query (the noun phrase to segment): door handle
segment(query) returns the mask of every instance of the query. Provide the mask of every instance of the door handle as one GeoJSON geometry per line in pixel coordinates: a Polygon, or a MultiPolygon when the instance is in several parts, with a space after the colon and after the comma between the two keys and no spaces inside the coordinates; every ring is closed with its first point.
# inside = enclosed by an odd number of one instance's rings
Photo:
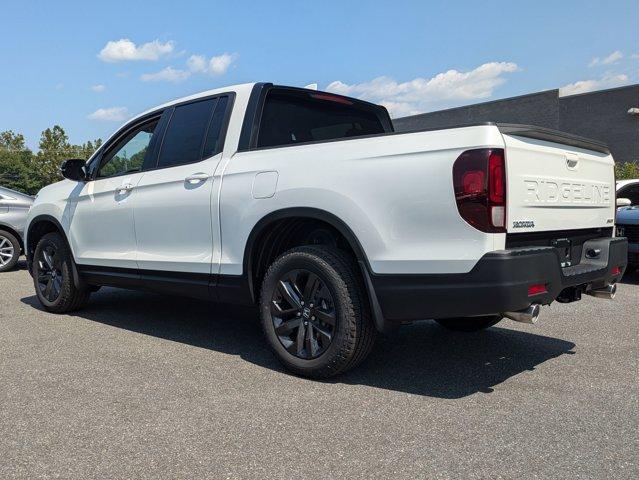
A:
{"type": "Polygon", "coordinates": [[[121,194],[129,192],[133,189],[133,185],[130,183],[126,183],[115,189],[115,193],[117,194],[121,194]]]}
{"type": "Polygon", "coordinates": [[[185,178],[185,182],[189,184],[193,185],[204,182],[205,181],[211,176],[205,173],[196,173],[185,178]]]}

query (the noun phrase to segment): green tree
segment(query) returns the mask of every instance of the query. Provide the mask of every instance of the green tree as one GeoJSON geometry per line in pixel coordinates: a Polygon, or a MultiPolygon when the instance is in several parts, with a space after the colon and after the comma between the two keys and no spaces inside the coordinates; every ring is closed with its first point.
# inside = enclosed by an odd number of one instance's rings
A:
{"type": "Polygon", "coordinates": [[[24,136],[21,134],[17,134],[10,130],[0,132],[0,149],[15,152],[19,151],[26,150],[26,146],[24,136]]]}
{"type": "Polygon", "coordinates": [[[101,139],[86,142],[80,145],[73,145],[69,143],[68,137],[64,129],[60,125],[56,125],[51,128],[48,128],[42,132],[39,147],[39,151],[35,157],[35,171],[39,181],[44,186],[56,182],[62,179],[60,172],[60,167],[63,161],[72,158],[88,159],[102,144],[101,139]]]}
{"type": "Polygon", "coordinates": [[[81,145],[73,146],[75,153],[75,158],[79,158],[83,159],[88,160],[94,152],[100,148],[102,144],[102,139],[97,139],[93,141],[88,141],[81,145]]]}
{"type": "Polygon", "coordinates": [[[39,151],[36,156],[35,167],[36,173],[43,186],[56,182],[62,179],[59,169],[62,162],[72,156],[72,148],[68,140],[68,136],[62,127],[56,125],[51,128],[48,128],[42,132],[39,144],[39,151]]]}
{"type": "Polygon", "coordinates": [[[42,187],[62,179],[59,169],[62,162],[67,159],[72,158],[88,159],[102,144],[101,139],[86,142],[80,145],[70,144],[66,133],[61,126],[56,125],[43,131],[40,139],[39,150],[36,155],[26,147],[24,136],[9,130],[0,132],[0,185],[30,194],[36,194],[42,187]]]}
{"type": "Polygon", "coordinates": [[[33,170],[33,154],[30,150],[26,148],[24,136],[10,131],[4,131],[0,133],[0,185],[19,191],[32,194],[36,193],[40,186],[36,176],[33,170]]]}
{"type": "Polygon", "coordinates": [[[623,163],[615,163],[615,175],[617,180],[632,179],[639,178],[639,165],[635,162],[627,162],[623,163]]]}

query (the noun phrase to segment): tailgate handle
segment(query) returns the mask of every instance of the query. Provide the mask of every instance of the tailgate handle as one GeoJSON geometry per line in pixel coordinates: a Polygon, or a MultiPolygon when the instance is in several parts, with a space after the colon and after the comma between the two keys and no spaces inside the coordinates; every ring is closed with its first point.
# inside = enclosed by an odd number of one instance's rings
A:
{"type": "Polygon", "coordinates": [[[578,155],[572,154],[567,154],[565,155],[566,161],[566,165],[569,170],[576,170],[578,165],[579,159],[578,155]]]}

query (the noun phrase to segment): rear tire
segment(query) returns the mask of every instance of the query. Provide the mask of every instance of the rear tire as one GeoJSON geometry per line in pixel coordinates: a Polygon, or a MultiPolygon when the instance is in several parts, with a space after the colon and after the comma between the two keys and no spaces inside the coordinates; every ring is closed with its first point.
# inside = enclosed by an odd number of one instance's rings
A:
{"type": "Polygon", "coordinates": [[[21,247],[17,238],[12,234],[4,230],[0,230],[0,273],[12,270],[17,265],[21,252],[21,247]]]}
{"type": "Polygon", "coordinates": [[[301,246],[288,251],[277,258],[268,269],[262,284],[260,303],[260,315],[265,336],[276,356],[287,369],[296,374],[312,378],[327,378],[347,371],[362,362],[371,351],[377,333],[371,318],[367,297],[356,263],[347,255],[338,249],[322,246],[301,246]]]}
{"type": "Polygon", "coordinates": [[[36,294],[43,307],[48,311],[54,313],[64,313],[74,311],[83,307],[89,299],[90,289],[78,289],[73,280],[73,260],[70,252],[60,233],[53,232],[45,235],[41,238],[36,247],[33,259],[32,272],[36,294]]]}
{"type": "Polygon", "coordinates": [[[503,319],[503,317],[499,315],[494,315],[490,316],[465,317],[442,319],[437,319],[436,322],[441,326],[451,331],[464,332],[474,332],[486,329],[495,325],[503,319]]]}

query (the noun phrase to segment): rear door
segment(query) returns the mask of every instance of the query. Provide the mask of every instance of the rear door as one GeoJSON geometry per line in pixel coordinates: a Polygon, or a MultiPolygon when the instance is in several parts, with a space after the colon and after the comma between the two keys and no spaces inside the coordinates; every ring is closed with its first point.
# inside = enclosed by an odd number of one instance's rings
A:
{"type": "Polygon", "coordinates": [[[503,134],[506,147],[507,191],[507,216],[508,232],[556,231],[613,227],[615,214],[614,163],[610,154],[557,142],[508,134],[503,134]]]}
{"type": "Polygon", "coordinates": [[[144,174],[137,186],[134,207],[135,227],[139,267],[143,276],[146,271],[177,273],[177,280],[194,281],[194,286],[206,287],[211,270],[214,248],[219,246],[214,233],[218,228],[217,197],[214,193],[214,174],[220,159],[229,104],[229,96],[219,96],[176,106],[168,114],[168,123],[160,146],[156,165],[144,174]],[[215,204],[212,208],[212,196],[215,204]]]}

